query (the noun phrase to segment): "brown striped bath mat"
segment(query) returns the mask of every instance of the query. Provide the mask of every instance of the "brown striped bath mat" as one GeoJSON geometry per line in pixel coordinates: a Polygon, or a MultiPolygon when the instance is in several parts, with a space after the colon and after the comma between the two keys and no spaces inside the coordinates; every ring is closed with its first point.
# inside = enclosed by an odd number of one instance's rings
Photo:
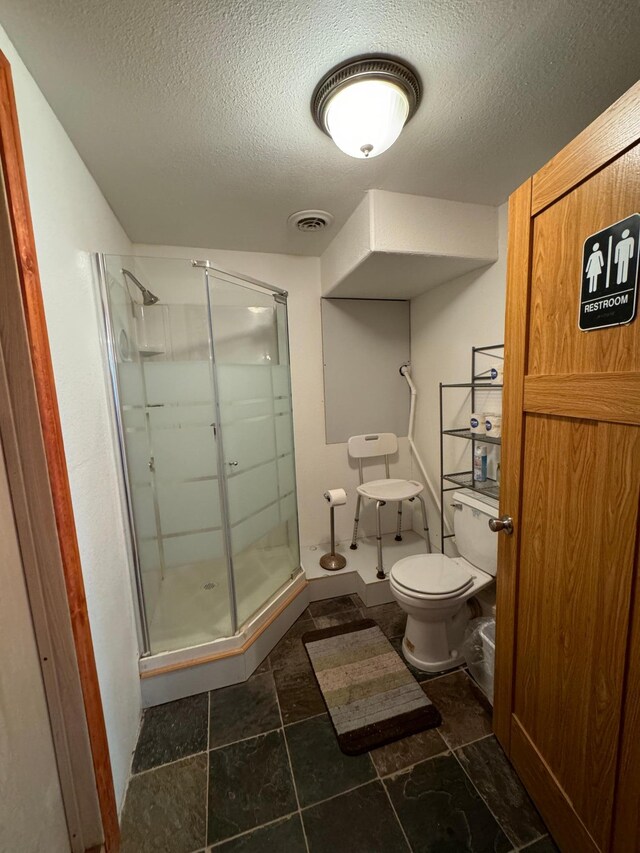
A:
{"type": "Polygon", "coordinates": [[[344,753],[353,755],[361,753],[423,730],[441,725],[441,717],[374,620],[361,620],[335,627],[307,632],[302,637],[335,730],[340,747],[344,753]]]}

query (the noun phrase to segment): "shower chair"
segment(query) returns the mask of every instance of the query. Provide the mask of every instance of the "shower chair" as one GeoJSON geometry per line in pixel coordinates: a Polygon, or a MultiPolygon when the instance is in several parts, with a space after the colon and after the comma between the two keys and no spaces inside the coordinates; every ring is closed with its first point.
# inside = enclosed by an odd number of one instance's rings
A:
{"type": "Polygon", "coordinates": [[[396,540],[402,541],[401,529],[402,521],[402,505],[405,500],[412,502],[417,498],[421,505],[423,524],[427,546],[427,553],[431,552],[425,503],[422,494],[424,488],[423,484],[413,480],[391,478],[389,470],[389,456],[396,453],[398,449],[397,435],[391,433],[381,433],[352,436],[348,440],[348,456],[358,461],[359,481],[352,539],[350,550],[357,550],[357,534],[362,497],[376,502],[376,534],[378,559],[377,574],[378,579],[385,579],[382,551],[382,542],[380,510],[388,502],[398,502],[396,540]],[[363,459],[371,459],[384,456],[386,478],[364,482],[363,471],[363,459]]]}

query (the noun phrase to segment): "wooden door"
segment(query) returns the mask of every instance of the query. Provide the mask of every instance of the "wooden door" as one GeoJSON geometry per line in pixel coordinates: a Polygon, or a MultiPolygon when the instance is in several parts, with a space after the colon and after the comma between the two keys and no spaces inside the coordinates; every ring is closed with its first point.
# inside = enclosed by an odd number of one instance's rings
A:
{"type": "Polygon", "coordinates": [[[640,478],[640,318],[626,325],[585,332],[577,328],[584,239],[640,210],[640,83],[511,196],[510,207],[505,366],[502,514],[513,517],[514,535],[500,534],[499,546],[495,731],[563,851],[582,853],[615,850],[627,853],[638,849],[638,742],[640,735],[638,700],[640,611],[633,599],[637,591],[640,478]]]}

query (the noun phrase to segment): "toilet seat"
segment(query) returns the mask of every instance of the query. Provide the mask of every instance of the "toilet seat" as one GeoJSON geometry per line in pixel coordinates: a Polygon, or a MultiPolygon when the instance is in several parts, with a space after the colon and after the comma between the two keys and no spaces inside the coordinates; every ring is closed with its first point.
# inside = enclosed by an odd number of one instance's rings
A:
{"type": "Polygon", "coordinates": [[[449,557],[438,554],[415,555],[401,559],[391,568],[390,581],[405,595],[416,598],[443,599],[458,597],[468,591],[473,585],[473,578],[470,572],[449,557]]]}

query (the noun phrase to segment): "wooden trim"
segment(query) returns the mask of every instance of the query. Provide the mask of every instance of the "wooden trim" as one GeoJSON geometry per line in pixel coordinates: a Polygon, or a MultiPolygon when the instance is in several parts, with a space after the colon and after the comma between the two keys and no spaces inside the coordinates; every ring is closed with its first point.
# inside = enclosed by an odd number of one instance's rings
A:
{"type": "Polygon", "coordinates": [[[640,373],[635,372],[595,373],[543,375],[530,375],[525,378],[524,389],[524,407],[526,411],[616,423],[640,425],[640,373]]]}
{"type": "Polygon", "coordinates": [[[232,649],[198,658],[194,658],[146,671],[140,673],[140,678],[145,679],[196,666],[244,654],[251,646],[305,588],[310,584],[307,580],[285,600],[269,617],[254,634],[247,639],[242,646],[232,649]]]}
{"type": "Polygon", "coordinates": [[[628,638],[624,693],[625,697],[622,715],[620,745],[614,806],[611,853],[629,853],[629,839],[635,839],[637,844],[640,837],[640,536],[636,542],[635,565],[631,611],[631,627],[628,638]]]}
{"type": "Polygon", "coordinates": [[[4,174],[31,357],[61,557],[90,741],[107,851],[117,851],[119,844],[119,826],[106,733],[88,616],[57,402],[30,211],[15,99],[9,62],[0,52],[0,153],[4,174]]]}
{"type": "MultiPolygon", "coordinates": [[[[517,767],[519,775],[528,791],[539,792],[535,802],[556,843],[561,850],[583,853],[601,853],[599,848],[577,814],[570,806],[570,799],[550,769],[543,760],[516,717],[512,717],[512,759],[517,767]],[[569,807],[571,819],[567,820],[569,807]]],[[[626,853],[630,853],[628,847],[626,853]]]]}
{"type": "Polygon", "coordinates": [[[533,176],[532,215],[536,214],[572,189],[640,140],[640,82],[633,86],[533,176]]]}
{"type": "Polygon", "coordinates": [[[526,367],[528,306],[530,274],[531,222],[531,199],[532,183],[529,179],[511,197],[509,203],[509,235],[508,242],[503,415],[502,468],[505,473],[501,484],[500,513],[510,515],[514,519],[515,532],[512,536],[499,535],[498,554],[496,636],[496,652],[493,725],[495,733],[508,756],[510,748],[513,676],[516,630],[517,578],[522,469],[524,376],[526,367]]]}

